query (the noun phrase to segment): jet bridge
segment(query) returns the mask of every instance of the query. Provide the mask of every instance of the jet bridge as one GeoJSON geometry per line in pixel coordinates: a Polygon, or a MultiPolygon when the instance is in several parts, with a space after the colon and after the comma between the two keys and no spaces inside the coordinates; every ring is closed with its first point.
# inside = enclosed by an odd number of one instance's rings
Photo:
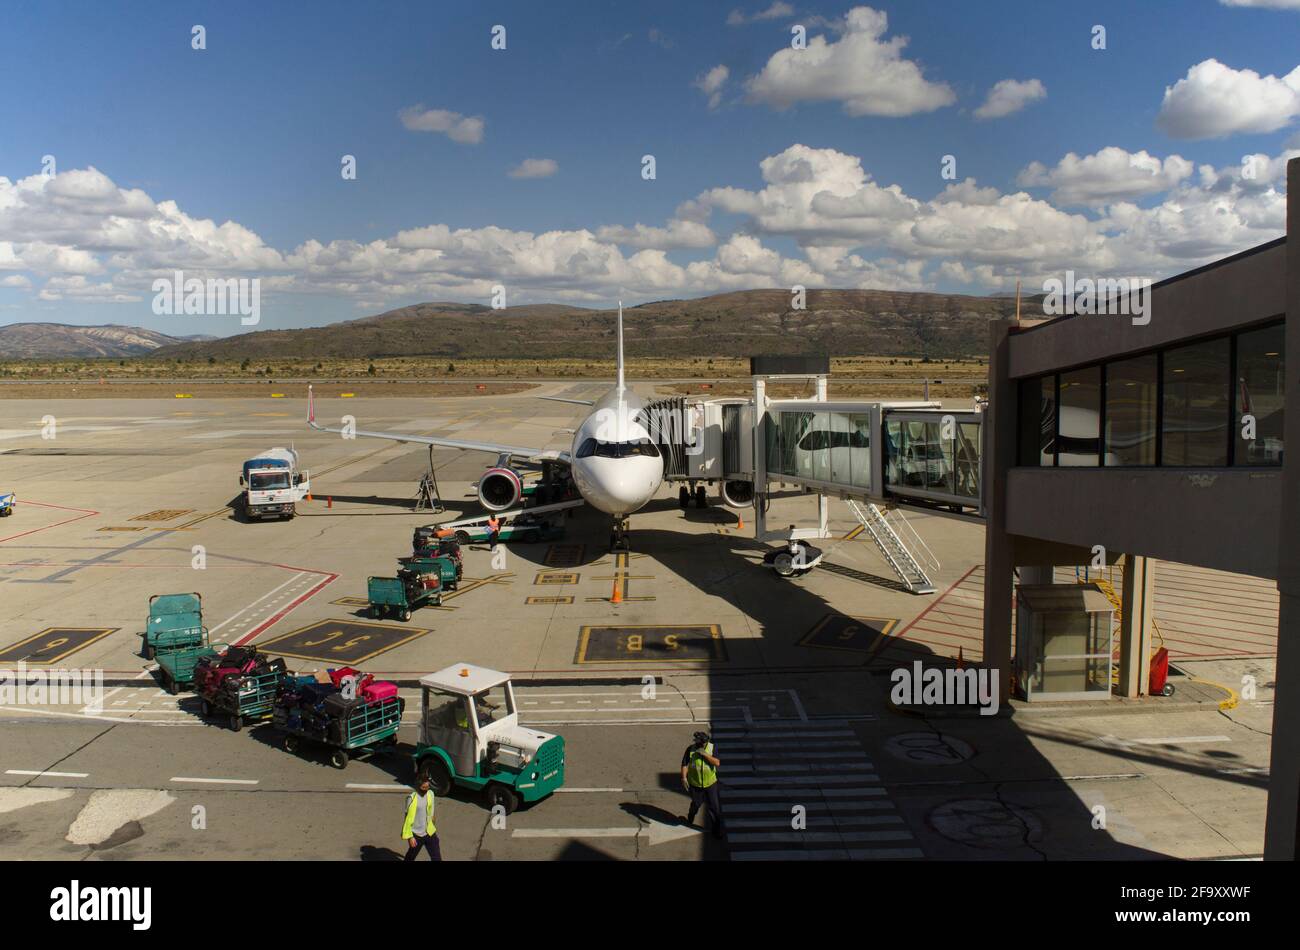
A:
{"type": "Polygon", "coordinates": [[[754,393],[751,398],[672,397],[647,405],[647,428],[663,448],[666,480],[681,482],[682,505],[704,496],[703,483],[719,483],[723,502],[735,508],[755,508],[755,537],[761,541],[782,540],[793,547],[801,539],[828,538],[828,509],[831,498],[845,501],[905,586],[916,593],[934,592],[929,574],[940,567],[901,510],[923,510],[969,520],[982,520],[983,409],[946,409],[938,402],[900,402],[827,399],[829,361],[797,357],[755,358],[751,362],[754,393]],[[819,496],[817,527],[768,530],[767,517],[772,493],[793,488],[819,496]],[[805,399],[768,399],[766,386],[773,381],[814,380],[816,396],[805,399]]]}

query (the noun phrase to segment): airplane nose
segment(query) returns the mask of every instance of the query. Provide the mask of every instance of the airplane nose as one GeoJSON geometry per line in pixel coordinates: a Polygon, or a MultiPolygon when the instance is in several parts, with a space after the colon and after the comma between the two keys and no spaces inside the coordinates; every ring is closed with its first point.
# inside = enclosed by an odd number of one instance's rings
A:
{"type": "Polygon", "coordinates": [[[584,466],[579,486],[590,503],[606,513],[622,516],[637,510],[646,504],[657,491],[662,480],[662,463],[659,458],[640,458],[606,459],[601,458],[585,460],[594,463],[584,466]]]}

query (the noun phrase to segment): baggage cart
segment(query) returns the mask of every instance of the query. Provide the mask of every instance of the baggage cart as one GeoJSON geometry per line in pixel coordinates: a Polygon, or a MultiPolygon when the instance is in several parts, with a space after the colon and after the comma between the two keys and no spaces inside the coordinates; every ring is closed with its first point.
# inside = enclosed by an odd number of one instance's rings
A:
{"type": "Polygon", "coordinates": [[[203,630],[202,642],[198,645],[164,648],[155,653],[155,658],[158,663],[158,675],[162,686],[173,695],[193,687],[195,667],[201,660],[218,654],[224,649],[224,644],[208,645],[207,630],[203,630]]]}
{"type": "Polygon", "coordinates": [[[329,761],[335,768],[344,769],[350,759],[396,745],[404,707],[404,699],[394,696],[375,703],[358,703],[341,722],[337,722],[338,734],[322,737],[301,727],[302,718],[292,715],[295,711],[281,704],[276,705],[273,714],[273,721],[277,729],[284,733],[284,748],[291,753],[296,753],[304,743],[323,746],[329,750],[329,761]]]}
{"type": "Polygon", "coordinates": [[[153,595],[149,602],[149,613],[145,630],[142,634],[142,653],[145,659],[153,659],[158,651],[203,645],[207,640],[207,633],[202,624],[201,596],[197,593],[181,593],[177,594],[153,595]]]}
{"type": "Polygon", "coordinates": [[[247,721],[268,719],[272,714],[284,672],[277,669],[260,673],[232,674],[241,681],[237,691],[218,689],[201,694],[200,709],[201,715],[206,719],[217,713],[225,714],[233,731],[239,732],[247,721]]]}
{"type": "Polygon", "coordinates": [[[403,570],[398,577],[368,577],[368,611],[370,618],[379,619],[387,614],[403,621],[408,621],[413,611],[426,604],[441,605],[441,580],[436,574],[420,575],[403,570]]]}

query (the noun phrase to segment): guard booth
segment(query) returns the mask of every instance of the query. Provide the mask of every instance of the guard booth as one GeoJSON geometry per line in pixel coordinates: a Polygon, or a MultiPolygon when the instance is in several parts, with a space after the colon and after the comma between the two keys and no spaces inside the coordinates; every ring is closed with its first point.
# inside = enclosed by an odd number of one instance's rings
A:
{"type": "Polygon", "coordinates": [[[1016,592],[1016,680],[1021,698],[1032,701],[1096,700],[1111,696],[1114,629],[1114,607],[1097,585],[1063,584],[1017,585],[1016,592]]]}

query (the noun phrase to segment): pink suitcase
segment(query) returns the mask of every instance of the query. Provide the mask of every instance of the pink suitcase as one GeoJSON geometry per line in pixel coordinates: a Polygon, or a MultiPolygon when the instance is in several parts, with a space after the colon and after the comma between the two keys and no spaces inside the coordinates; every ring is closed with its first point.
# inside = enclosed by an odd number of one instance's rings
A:
{"type": "Polygon", "coordinates": [[[387,681],[374,681],[362,688],[360,695],[367,704],[377,703],[398,696],[398,688],[395,683],[387,681]]]}

